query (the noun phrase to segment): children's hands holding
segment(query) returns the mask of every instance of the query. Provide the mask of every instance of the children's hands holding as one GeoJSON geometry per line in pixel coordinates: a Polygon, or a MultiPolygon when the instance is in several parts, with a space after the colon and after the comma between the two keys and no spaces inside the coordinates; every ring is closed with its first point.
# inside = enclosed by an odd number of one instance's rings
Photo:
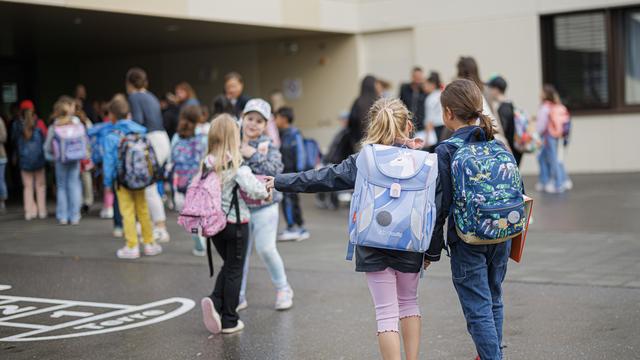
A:
{"type": "Polygon", "coordinates": [[[272,193],[275,187],[274,181],[274,177],[270,176],[265,176],[265,178],[264,178],[266,190],[271,193],[272,193]]]}

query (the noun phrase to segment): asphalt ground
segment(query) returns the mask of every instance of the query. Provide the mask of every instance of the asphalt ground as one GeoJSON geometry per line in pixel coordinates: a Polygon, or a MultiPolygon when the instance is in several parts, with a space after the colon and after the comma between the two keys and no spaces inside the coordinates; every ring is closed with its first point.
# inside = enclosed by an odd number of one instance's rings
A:
{"type": "MultiPolygon", "coordinates": [[[[374,309],[363,274],[353,272],[353,263],[345,261],[347,209],[333,211],[316,209],[313,196],[303,196],[304,213],[312,238],[304,242],[278,243],[295,296],[293,309],[281,313],[272,309],[276,294],[260,259],[253,255],[248,290],[249,309],[240,313],[247,326],[241,334],[211,337],[202,326],[199,299],[210,292],[214,282],[208,276],[206,259],[191,256],[191,239],[175,225],[176,214],[170,213],[168,222],[172,238],[160,256],[129,261],[115,259],[115,251],[124,241],[111,237],[111,221],[96,218],[98,207],[77,226],[57,226],[54,219],[23,221],[20,207],[12,206],[8,214],[0,216],[0,285],[0,316],[0,359],[373,359],[378,357],[374,309]]],[[[534,215],[522,264],[510,262],[505,286],[505,355],[507,359],[640,359],[640,187],[640,174],[574,176],[575,189],[567,194],[554,196],[528,191],[535,198],[534,215]]],[[[427,270],[420,284],[420,302],[423,319],[421,359],[473,359],[475,353],[452,284],[447,257],[427,270]]]]}

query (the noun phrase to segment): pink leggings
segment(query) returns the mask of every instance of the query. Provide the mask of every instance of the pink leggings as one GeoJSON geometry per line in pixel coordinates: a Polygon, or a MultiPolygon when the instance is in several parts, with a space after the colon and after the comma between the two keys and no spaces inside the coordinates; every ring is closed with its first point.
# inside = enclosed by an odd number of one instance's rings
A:
{"type": "Polygon", "coordinates": [[[367,282],[375,305],[378,333],[391,331],[398,332],[398,320],[404,318],[414,316],[420,316],[420,312],[417,300],[417,289],[419,277],[419,273],[403,273],[387,267],[384,271],[366,273],[367,282]]]}

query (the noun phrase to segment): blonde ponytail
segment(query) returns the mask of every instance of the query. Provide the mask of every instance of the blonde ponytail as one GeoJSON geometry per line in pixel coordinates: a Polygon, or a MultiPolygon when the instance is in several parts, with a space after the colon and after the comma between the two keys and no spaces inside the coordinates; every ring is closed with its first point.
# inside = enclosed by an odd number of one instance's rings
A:
{"type": "Polygon", "coordinates": [[[410,113],[402,102],[398,99],[380,98],[372,105],[369,111],[369,122],[366,135],[361,145],[375,144],[392,145],[398,141],[409,140],[405,134],[410,118],[410,113]]]}

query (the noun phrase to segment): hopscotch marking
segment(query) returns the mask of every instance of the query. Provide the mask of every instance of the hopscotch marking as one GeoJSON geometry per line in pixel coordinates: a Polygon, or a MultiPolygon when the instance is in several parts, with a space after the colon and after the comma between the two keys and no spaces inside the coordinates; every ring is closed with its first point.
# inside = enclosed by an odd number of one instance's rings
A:
{"type": "MultiPolygon", "coordinates": [[[[101,334],[130,329],[153,324],[168,320],[184,314],[193,308],[195,304],[191,299],[176,297],[157,301],[141,305],[131,305],[42,298],[0,295],[0,327],[21,328],[32,330],[0,339],[0,341],[36,341],[61,339],[101,334]],[[32,324],[25,322],[14,322],[13,320],[45,313],[53,313],[49,316],[54,319],[65,318],[77,318],[55,325],[49,325],[32,324]],[[107,309],[111,311],[95,315],[93,312],[63,310],[77,306],[90,308],[107,309]],[[64,329],[76,331],[71,333],[47,336],[46,333],[64,329]],[[174,305],[175,309],[168,311],[159,309],[168,305],[174,305]],[[19,302],[28,302],[29,306],[20,306],[19,302]],[[44,304],[49,305],[42,308],[37,304],[44,304]]],[[[12,289],[10,285],[0,285],[0,290],[12,289]]]]}

